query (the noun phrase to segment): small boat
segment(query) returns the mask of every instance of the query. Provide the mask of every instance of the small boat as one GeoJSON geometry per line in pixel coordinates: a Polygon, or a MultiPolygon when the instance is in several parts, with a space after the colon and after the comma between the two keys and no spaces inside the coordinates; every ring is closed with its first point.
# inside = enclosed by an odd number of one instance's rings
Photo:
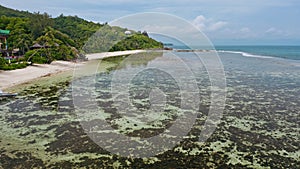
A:
{"type": "Polygon", "coordinates": [[[0,97],[14,97],[18,95],[17,93],[8,93],[2,92],[0,89],[0,97]]]}

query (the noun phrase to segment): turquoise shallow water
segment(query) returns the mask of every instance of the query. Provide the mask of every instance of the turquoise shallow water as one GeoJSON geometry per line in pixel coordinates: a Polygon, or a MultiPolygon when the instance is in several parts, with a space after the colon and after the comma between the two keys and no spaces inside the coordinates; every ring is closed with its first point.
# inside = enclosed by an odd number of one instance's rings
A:
{"type": "MultiPolygon", "coordinates": [[[[300,154],[299,148],[300,76],[300,68],[296,60],[281,59],[266,57],[248,57],[240,53],[220,52],[219,55],[224,67],[227,85],[226,102],[222,118],[217,128],[205,143],[199,142],[198,138],[201,132],[209,110],[211,93],[209,77],[205,67],[193,53],[187,52],[169,53],[160,53],[145,55],[136,55],[129,58],[123,57],[111,58],[101,62],[100,66],[109,67],[106,71],[97,73],[96,76],[85,76],[74,80],[48,86],[36,86],[28,89],[12,100],[0,100],[0,168],[78,168],[82,167],[99,168],[300,168],[299,160],[300,154]],[[115,150],[122,153],[127,151],[126,147],[129,142],[111,138],[118,132],[131,138],[136,141],[141,138],[149,138],[164,133],[161,138],[165,140],[177,137],[169,130],[176,120],[187,115],[195,116],[194,124],[183,124],[177,130],[182,131],[188,125],[188,131],[181,141],[170,147],[166,146],[161,147],[161,142],[153,144],[161,150],[157,155],[145,158],[136,158],[113,154],[110,150],[115,150]],[[195,110],[181,105],[180,83],[173,75],[177,75],[187,84],[191,84],[196,81],[199,97],[199,108],[195,110]],[[174,55],[185,62],[183,67],[175,60],[174,55]],[[132,77],[118,79],[115,73],[132,77]],[[129,82],[128,89],[121,86],[129,82]],[[80,111],[76,110],[76,106],[81,106],[80,111]],[[162,66],[167,69],[154,69],[162,66]],[[189,68],[193,73],[184,71],[189,68]],[[76,99],[74,100],[74,91],[81,91],[75,93],[76,99]],[[100,145],[94,141],[102,141],[100,145]],[[130,105],[125,104],[126,98],[130,105]],[[109,128],[115,129],[113,133],[109,128]]],[[[205,57],[208,53],[201,53],[200,56],[205,57]]]]}

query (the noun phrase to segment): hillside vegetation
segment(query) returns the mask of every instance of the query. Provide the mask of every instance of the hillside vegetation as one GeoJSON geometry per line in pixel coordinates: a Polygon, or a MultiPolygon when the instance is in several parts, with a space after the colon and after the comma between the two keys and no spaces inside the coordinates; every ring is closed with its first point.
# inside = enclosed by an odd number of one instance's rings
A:
{"type": "Polygon", "coordinates": [[[10,34],[7,40],[8,51],[12,56],[11,51],[14,49],[19,49],[18,55],[26,56],[9,61],[2,58],[8,53],[1,51],[0,56],[0,69],[10,70],[10,69],[26,67],[27,61],[31,63],[50,63],[54,60],[66,60],[68,61],[76,59],[80,57],[82,58],[84,53],[91,53],[111,51],[122,50],[145,49],[162,48],[162,44],[146,36],[131,30],[132,35],[125,35],[126,28],[112,27],[106,24],[103,24],[87,21],[77,16],[65,16],[62,14],[54,19],[46,13],[33,13],[15,10],[4,7],[0,5],[0,29],[5,30],[10,30],[10,34]],[[41,47],[39,48],[31,48],[34,44],[41,47]]]}
{"type": "Polygon", "coordinates": [[[143,49],[154,49],[163,48],[162,43],[158,42],[153,39],[148,37],[143,34],[135,34],[133,35],[128,37],[123,40],[120,41],[113,46],[110,50],[111,51],[122,51],[126,50],[143,49]]]}
{"type": "Polygon", "coordinates": [[[81,48],[90,36],[91,36],[104,25],[101,24],[87,21],[76,16],[65,16],[61,15],[58,17],[53,19],[54,21],[54,25],[53,27],[58,30],[65,34],[69,35],[69,37],[73,39],[76,44],[77,49],[78,48],[81,48]]]}

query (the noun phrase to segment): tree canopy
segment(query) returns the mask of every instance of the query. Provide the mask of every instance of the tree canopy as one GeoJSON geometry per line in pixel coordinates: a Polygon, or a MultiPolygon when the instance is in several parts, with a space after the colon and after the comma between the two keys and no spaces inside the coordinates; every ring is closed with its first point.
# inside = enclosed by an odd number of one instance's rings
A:
{"type": "Polygon", "coordinates": [[[163,44],[154,40],[154,39],[149,38],[147,33],[147,37],[144,32],[143,34],[135,34],[131,36],[130,36],[114,45],[109,51],[122,51],[127,50],[144,49],[161,49],[163,48],[163,44]]]}
{"type": "MultiPolygon", "coordinates": [[[[50,63],[54,60],[71,60],[76,59],[79,55],[79,53],[89,53],[113,51],[122,50],[143,49],[162,48],[162,44],[148,37],[147,32],[139,33],[130,29],[131,35],[126,35],[125,32],[129,30],[125,28],[117,27],[112,27],[106,23],[104,24],[96,23],[82,19],[77,16],[64,16],[63,14],[53,19],[49,14],[37,12],[38,13],[32,13],[10,9],[0,5],[0,29],[7,30],[11,30],[7,40],[9,51],[17,48],[24,55],[26,60],[38,63],[50,63]],[[37,49],[29,48],[36,43],[40,44],[43,48],[37,49]]],[[[9,63],[1,58],[1,64],[7,64],[9,63]]]]}

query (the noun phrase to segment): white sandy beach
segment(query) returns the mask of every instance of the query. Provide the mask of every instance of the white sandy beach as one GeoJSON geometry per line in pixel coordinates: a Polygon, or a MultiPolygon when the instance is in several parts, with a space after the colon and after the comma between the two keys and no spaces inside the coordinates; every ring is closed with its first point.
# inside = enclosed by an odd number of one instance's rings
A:
{"type": "MultiPolygon", "coordinates": [[[[13,86],[32,81],[32,80],[46,76],[48,76],[62,72],[71,70],[75,68],[79,64],[84,64],[81,62],[82,63],[78,63],[63,61],[55,61],[50,64],[36,64],[32,66],[29,66],[23,69],[19,69],[10,71],[1,71],[0,69],[0,89],[4,90],[13,86]]],[[[145,50],[133,50],[131,51],[125,51],[109,52],[90,54],[87,55],[88,60],[93,60],[116,56],[133,54],[142,52],[145,50]]]]}
{"type": "Polygon", "coordinates": [[[102,59],[110,57],[125,55],[127,55],[139,53],[145,52],[145,50],[131,50],[127,51],[123,51],[109,52],[97,53],[91,54],[87,54],[86,56],[88,60],[93,60],[102,59]]]}
{"type": "Polygon", "coordinates": [[[20,84],[42,77],[47,76],[61,72],[73,69],[75,65],[75,63],[64,61],[55,61],[50,64],[36,64],[32,66],[29,66],[23,69],[20,69],[8,71],[0,71],[0,89],[6,89],[14,86],[20,84]]]}

